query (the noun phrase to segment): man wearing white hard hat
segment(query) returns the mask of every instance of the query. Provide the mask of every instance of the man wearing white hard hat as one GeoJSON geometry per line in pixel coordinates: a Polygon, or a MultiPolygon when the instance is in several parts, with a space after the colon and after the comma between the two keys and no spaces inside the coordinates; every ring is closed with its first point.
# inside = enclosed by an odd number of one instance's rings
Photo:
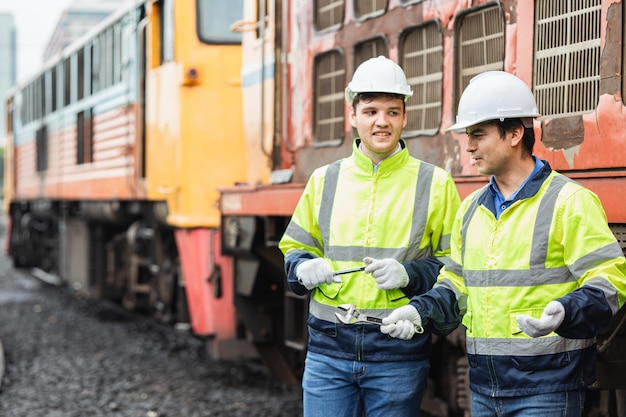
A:
{"type": "Polygon", "coordinates": [[[393,338],[380,332],[380,321],[394,309],[407,304],[412,296],[426,292],[434,284],[444,257],[449,255],[449,235],[460,198],[450,174],[440,168],[411,157],[401,134],[407,122],[405,100],[413,94],[403,70],[390,59],[381,56],[366,61],[358,67],[345,91],[346,102],[350,105],[349,121],[358,133],[350,156],[315,170],[308,182],[279,246],[285,255],[285,267],[289,288],[298,295],[310,294],[308,325],[308,346],[303,379],[303,408],[305,417],[351,416],[388,417],[418,416],[427,380],[431,346],[431,334],[417,334],[409,340],[393,338]]]}
{"type": "Polygon", "coordinates": [[[489,184],[471,194],[464,200],[456,217],[451,238],[451,257],[445,261],[437,282],[428,293],[413,298],[409,304],[396,310],[383,320],[382,332],[398,338],[411,338],[417,324],[440,334],[448,334],[460,321],[466,328],[466,340],[470,371],[470,405],[472,417],[499,416],[582,416],[587,386],[595,381],[595,339],[626,300],[626,260],[616,239],[608,227],[606,216],[597,196],[577,183],[552,170],[549,164],[533,155],[534,139],[533,118],[540,116],[532,92],[520,78],[506,72],[493,71],[474,76],[460,98],[457,120],[448,130],[466,131],[467,149],[480,174],[490,175],[489,184]]]}

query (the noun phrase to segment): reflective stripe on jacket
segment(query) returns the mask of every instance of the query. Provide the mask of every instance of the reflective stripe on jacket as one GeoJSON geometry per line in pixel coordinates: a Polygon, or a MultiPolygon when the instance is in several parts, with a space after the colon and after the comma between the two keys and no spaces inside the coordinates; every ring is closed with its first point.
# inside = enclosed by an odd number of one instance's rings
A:
{"type": "Polygon", "coordinates": [[[492,396],[515,396],[578,389],[595,382],[595,352],[594,337],[604,329],[613,315],[624,303],[626,296],[626,262],[621,249],[610,229],[600,202],[595,195],[575,182],[552,170],[546,162],[544,167],[522,190],[514,203],[502,213],[499,221],[494,217],[493,197],[486,186],[465,198],[457,216],[452,235],[451,254],[432,293],[427,298],[412,300],[413,305],[425,316],[438,308],[438,321],[430,324],[439,328],[448,328],[455,323],[453,308],[440,308],[450,304],[450,290],[466,311],[461,320],[466,329],[471,389],[492,396]],[[530,338],[519,330],[516,319],[518,313],[540,318],[545,305],[556,299],[564,305],[566,313],[565,322],[554,333],[538,338],[530,338]]]}
{"type": "Polygon", "coordinates": [[[456,187],[450,175],[442,169],[409,156],[405,143],[401,140],[402,150],[382,161],[375,170],[371,161],[358,149],[359,139],[354,142],[351,156],[315,170],[307,184],[279,246],[285,255],[285,267],[290,288],[296,293],[303,294],[307,292],[297,281],[295,270],[298,264],[314,257],[324,257],[334,270],[362,266],[364,258],[368,256],[378,259],[393,258],[404,264],[412,281],[408,289],[378,290],[373,276],[361,272],[342,275],[342,283],[322,284],[311,292],[309,315],[309,349],[322,354],[354,360],[394,361],[427,359],[430,351],[430,335],[419,336],[410,341],[401,341],[382,334],[378,325],[346,325],[339,323],[334,315],[339,304],[353,304],[360,310],[376,317],[384,317],[393,309],[408,303],[410,296],[425,292],[433,286],[441,264],[438,260],[449,255],[449,237],[454,217],[460,201],[456,187]]]}

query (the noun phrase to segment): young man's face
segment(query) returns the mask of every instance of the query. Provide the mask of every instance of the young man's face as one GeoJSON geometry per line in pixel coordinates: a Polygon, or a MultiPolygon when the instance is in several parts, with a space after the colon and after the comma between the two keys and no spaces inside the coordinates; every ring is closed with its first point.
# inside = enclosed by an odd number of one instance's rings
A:
{"type": "Polygon", "coordinates": [[[352,107],[350,113],[350,123],[357,131],[363,145],[362,150],[364,154],[377,163],[391,154],[396,150],[403,129],[407,122],[407,116],[404,107],[404,101],[400,98],[392,98],[384,96],[365,101],[362,100],[357,103],[356,110],[352,107]]]}

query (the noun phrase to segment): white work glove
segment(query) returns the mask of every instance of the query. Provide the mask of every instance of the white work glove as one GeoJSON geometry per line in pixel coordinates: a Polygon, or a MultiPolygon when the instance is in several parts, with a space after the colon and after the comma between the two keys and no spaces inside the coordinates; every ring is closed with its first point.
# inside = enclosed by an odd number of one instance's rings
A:
{"type": "Polygon", "coordinates": [[[341,277],[333,275],[333,272],[328,262],[327,262],[322,258],[314,258],[300,263],[296,268],[296,275],[299,282],[307,288],[307,290],[311,290],[323,283],[342,282],[341,277]]]}
{"type": "Polygon", "coordinates": [[[520,330],[531,337],[538,337],[546,335],[552,332],[558,328],[564,320],[565,312],[563,305],[557,301],[552,301],[545,307],[540,320],[527,315],[518,315],[516,318],[520,330]]]}
{"type": "Polygon", "coordinates": [[[396,260],[391,258],[387,258],[378,260],[370,257],[367,257],[362,260],[367,265],[363,272],[372,274],[372,275],[376,281],[377,288],[384,290],[403,288],[407,286],[409,282],[408,274],[403,265],[396,260]]]}
{"type": "Polygon", "coordinates": [[[424,331],[422,325],[422,320],[420,315],[413,305],[408,304],[392,311],[390,315],[382,319],[381,332],[395,338],[406,340],[410,340],[416,333],[421,335],[424,331]]]}

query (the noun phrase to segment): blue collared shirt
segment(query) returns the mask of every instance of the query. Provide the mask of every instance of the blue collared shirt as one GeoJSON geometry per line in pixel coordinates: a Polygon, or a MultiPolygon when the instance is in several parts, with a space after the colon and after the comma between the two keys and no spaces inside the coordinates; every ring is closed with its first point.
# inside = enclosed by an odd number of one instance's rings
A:
{"type": "Polygon", "coordinates": [[[540,171],[544,164],[541,160],[533,155],[532,157],[535,161],[535,167],[531,173],[514,193],[507,199],[504,198],[497,185],[492,175],[489,184],[489,188],[491,193],[493,197],[495,212],[496,219],[498,219],[503,211],[507,208],[514,202],[516,197],[519,192],[536,173],[540,171]]]}

